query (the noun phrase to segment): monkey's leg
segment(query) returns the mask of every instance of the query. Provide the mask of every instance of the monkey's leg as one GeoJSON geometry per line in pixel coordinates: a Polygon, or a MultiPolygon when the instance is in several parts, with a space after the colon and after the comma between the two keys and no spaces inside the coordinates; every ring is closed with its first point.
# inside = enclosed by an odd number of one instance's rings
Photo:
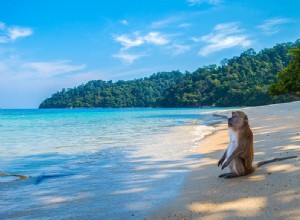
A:
{"type": "Polygon", "coordinates": [[[223,165],[221,164],[225,161],[227,153],[227,150],[226,150],[221,158],[218,163],[218,166],[223,165]]]}
{"type": "Polygon", "coordinates": [[[219,178],[226,177],[226,176],[232,174],[230,173],[224,173],[218,176],[219,178]]]}
{"type": "Polygon", "coordinates": [[[238,175],[233,173],[229,173],[229,174],[223,177],[226,179],[239,177],[242,175],[238,175]]]}
{"type": "Polygon", "coordinates": [[[222,166],[222,170],[228,166],[231,162],[233,160],[235,160],[233,159],[240,157],[238,156],[244,152],[242,151],[238,148],[240,147],[236,148],[233,152],[226,160],[222,166]]]}

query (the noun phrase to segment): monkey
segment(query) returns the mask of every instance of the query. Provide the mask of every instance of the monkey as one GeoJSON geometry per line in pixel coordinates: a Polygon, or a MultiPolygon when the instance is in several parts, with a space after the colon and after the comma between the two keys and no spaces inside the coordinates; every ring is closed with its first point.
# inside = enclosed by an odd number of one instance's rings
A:
{"type": "Polygon", "coordinates": [[[225,167],[229,166],[230,172],[219,175],[219,177],[232,178],[248,175],[254,172],[257,168],[261,166],[272,162],[284,160],[288,159],[297,158],[297,156],[292,156],[286,157],[276,158],[269,160],[259,162],[253,166],[252,164],[254,156],[253,139],[253,133],[251,129],[249,124],[248,117],[244,112],[240,111],[232,111],[232,117],[228,118],[228,127],[230,135],[230,141],[226,150],[221,158],[218,163],[218,166],[222,165],[222,171],[225,167]]]}

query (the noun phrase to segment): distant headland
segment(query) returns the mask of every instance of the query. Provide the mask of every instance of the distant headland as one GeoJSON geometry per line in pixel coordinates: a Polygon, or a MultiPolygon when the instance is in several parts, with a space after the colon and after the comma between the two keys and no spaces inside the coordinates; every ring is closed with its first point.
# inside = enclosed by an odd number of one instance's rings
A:
{"type": "Polygon", "coordinates": [[[94,80],[71,89],[63,89],[45,100],[40,104],[39,108],[79,108],[83,107],[90,108],[96,107],[111,108],[144,107],[187,107],[218,106],[222,107],[231,106],[253,106],[292,101],[299,100],[299,97],[290,95],[278,96],[271,96],[269,92],[269,88],[277,79],[277,73],[286,68],[291,60],[291,56],[287,52],[292,48],[300,45],[300,39],[291,44],[291,42],[278,44],[271,48],[266,48],[257,53],[252,49],[248,49],[239,56],[236,56],[230,59],[223,59],[219,66],[215,65],[203,66],[193,72],[189,72],[181,73],[180,71],[162,72],[156,73],[144,78],[125,81],[121,80],[116,82],[98,80],[94,80]]]}

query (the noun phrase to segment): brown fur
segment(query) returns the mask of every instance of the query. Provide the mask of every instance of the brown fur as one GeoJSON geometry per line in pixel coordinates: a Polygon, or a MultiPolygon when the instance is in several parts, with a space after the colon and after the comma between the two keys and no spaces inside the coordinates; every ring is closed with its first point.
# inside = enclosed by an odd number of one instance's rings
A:
{"type": "Polygon", "coordinates": [[[231,178],[236,177],[247,175],[252,173],[256,168],[268,163],[287,159],[296,158],[297,156],[286,157],[280,158],[275,158],[271,160],[263,161],[259,162],[254,168],[252,164],[254,156],[253,141],[253,134],[250,128],[247,115],[241,111],[232,112],[232,117],[228,119],[228,126],[232,131],[237,133],[237,142],[238,140],[237,146],[231,155],[227,155],[227,151],[232,143],[230,143],[227,149],[219,161],[218,166],[222,165],[222,170],[229,165],[230,173],[221,174],[219,177],[231,178]]]}

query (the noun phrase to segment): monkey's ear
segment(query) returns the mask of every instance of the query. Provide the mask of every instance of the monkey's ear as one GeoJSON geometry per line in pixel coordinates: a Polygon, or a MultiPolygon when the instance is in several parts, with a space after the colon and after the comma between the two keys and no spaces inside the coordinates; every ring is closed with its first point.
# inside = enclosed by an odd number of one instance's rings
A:
{"type": "Polygon", "coordinates": [[[248,118],[246,114],[244,117],[244,123],[247,124],[248,124],[248,118]]]}

